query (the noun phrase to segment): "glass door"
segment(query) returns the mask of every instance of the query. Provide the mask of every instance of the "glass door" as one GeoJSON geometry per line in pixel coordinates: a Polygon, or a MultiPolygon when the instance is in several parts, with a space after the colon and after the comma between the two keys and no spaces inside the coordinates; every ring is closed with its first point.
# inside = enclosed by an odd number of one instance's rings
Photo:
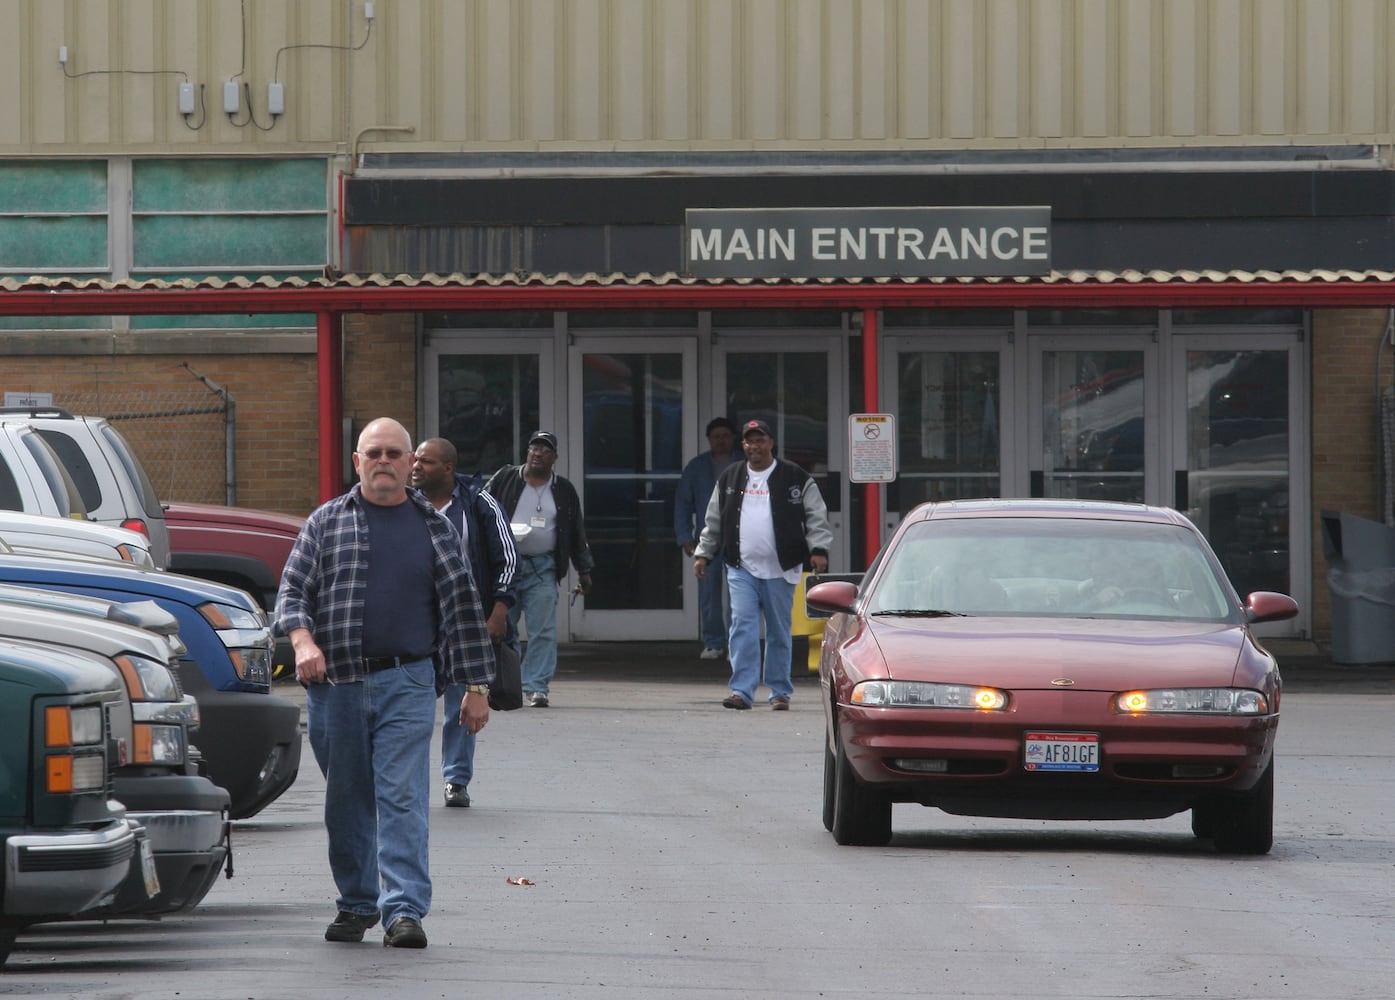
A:
{"type": "Polygon", "coordinates": [[[837,336],[736,336],[724,335],[713,348],[715,413],[726,416],[738,426],[751,419],[764,419],[775,433],[777,459],[786,459],[800,466],[814,478],[827,505],[834,542],[829,557],[832,572],[848,572],[847,482],[844,474],[848,407],[844,382],[843,341],[837,336]]]}
{"type": "Polygon", "coordinates": [[[552,426],[557,415],[540,387],[552,385],[552,340],[536,338],[500,338],[433,334],[423,353],[422,418],[423,437],[440,436],[452,441],[458,450],[457,472],[480,475],[485,479],[502,466],[522,463],[528,435],[538,428],[552,426]]]}
{"type": "Polygon", "coordinates": [[[1151,337],[1129,334],[1100,334],[1082,338],[1055,336],[1033,336],[1028,391],[1030,495],[1037,497],[1108,500],[1162,503],[1160,466],[1160,422],[1157,418],[1156,347],[1151,337]]]}
{"type": "MultiPolygon", "coordinates": [[[[1290,514],[1310,509],[1308,497],[1293,495],[1304,488],[1303,477],[1292,475],[1303,463],[1299,426],[1305,411],[1299,338],[1295,335],[1274,334],[1261,336],[1178,336],[1173,344],[1174,383],[1183,394],[1174,405],[1176,505],[1203,530],[1240,595],[1267,589],[1293,595],[1302,609],[1309,606],[1308,574],[1297,554],[1308,552],[1307,519],[1290,514]]],[[[1285,622],[1280,633],[1307,626],[1302,622],[1285,622]]]]}
{"type": "Polygon", "coordinates": [[[902,517],[921,502],[1006,496],[1003,473],[1005,451],[1010,451],[1014,413],[1011,364],[1007,335],[978,334],[969,336],[889,337],[883,343],[883,403],[896,415],[898,434],[898,479],[885,489],[885,532],[893,531],[902,517]]]}
{"type": "Polygon", "coordinates": [[[696,588],[686,587],[683,573],[689,568],[673,532],[674,495],[683,467],[683,445],[697,435],[695,339],[666,336],[656,350],[654,338],[586,338],[569,349],[570,416],[566,445],[573,456],[571,481],[579,490],[595,567],[592,592],[569,603],[571,637],[578,640],[681,639],[691,636],[696,616],[696,588]]]}

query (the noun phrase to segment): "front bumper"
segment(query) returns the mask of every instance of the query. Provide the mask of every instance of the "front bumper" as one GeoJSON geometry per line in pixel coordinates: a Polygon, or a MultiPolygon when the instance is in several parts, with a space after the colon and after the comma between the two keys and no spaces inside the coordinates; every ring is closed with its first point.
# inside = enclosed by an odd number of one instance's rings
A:
{"type": "Polygon", "coordinates": [[[1059,713],[1028,711],[1031,699],[1020,699],[1016,711],[995,712],[925,709],[872,709],[842,705],[838,710],[838,738],[858,779],[896,801],[917,802],[957,814],[1035,819],[1148,819],[1172,815],[1215,793],[1244,791],[1256,784],[1272,756],[1279,717],[1128,716],[1104,711],[1059,713]],[[1100,759],[1097,772],[1028,771],[1024,766],[1025,734],[1034,730],[1097,733],[1100,759]],[[918,770],[925,761],[943,762],[939,771],[918,770]]]}
{"type": "Polygon", "coordinates": [[[111,908],[113,914],[150,916],[178,912],[197,906],[211,888],[231,854],[229,827],[230,800],[227,791],[201,776],[184,775],[118,776],[113,790],[126,807],[128,816],[144,825],[153,848],[161,892],[147,899],[142,884],[133,879],[123,889],[111,908]]]}
{"type": "Polygon", "coordinates": [[[138,855],[139,845],[138,826],[118,819],[98,829],[47,834],[19,834],[5,839],[4,915],[8,916],[61,917],[80,917],[108,903],[133,870],[139,873],[138,855]]]}

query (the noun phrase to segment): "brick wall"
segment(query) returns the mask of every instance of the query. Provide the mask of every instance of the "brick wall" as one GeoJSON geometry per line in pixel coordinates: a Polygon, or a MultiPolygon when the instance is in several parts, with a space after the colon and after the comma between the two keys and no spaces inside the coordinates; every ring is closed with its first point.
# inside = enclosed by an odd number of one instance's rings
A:
{"type": "Polygon", "coordinates": [[[1381,439],[1376,398],[1378,373],[1382,388],[1392,381],[1391,353],[1388,344],[1377,356],[1388,315],[1380,310],[1320,310],[1313,312],[1311,378],[1312,509],[1310,513],[1313,543],[1312,564],[1313,632],[1319,642],[1331,639],[1331,610],[1319,515],[1320,510],[1340,511],[1382,522],[1381,439]]]}
{"type": "MultiPolygon", "coordinates": [[[[189,369],[227,390],[235,401],[235,455],[238,504],[304,515],[318,503],[315,453],[317,436],[316,360],[314,354],[248,353],[242,354],[71,356],[7,355],[0,370],[0,391],[52,392],[56,405],[97,416],[129,411],[133,401],[158,411],[159,401],[175,398],[217,406],[221,401],[189,369]]],[[[222,415],[142,420],[139,428],[122,428],[153,478],[161,498],[222,502],[225,460],[224,431],[222,415]],[[202,487],[197,495],[181,492],[178,466],[166,470],[151,452],[154,434],[176,442],[187,463],[210,467],[215,486],[212,495],[202,487]]]]}
{"type": "Polygon", "coordinates": [[[415,314],[389,314],[385,315],[352,315],[344,317],[344,356],[343,360],[344,416],[352,421],[351,447],[365,425],[377,417],[392,417],[408,428],[415,446],[420,437],[417,421],[417,383],[415,325],[415,314]]]}

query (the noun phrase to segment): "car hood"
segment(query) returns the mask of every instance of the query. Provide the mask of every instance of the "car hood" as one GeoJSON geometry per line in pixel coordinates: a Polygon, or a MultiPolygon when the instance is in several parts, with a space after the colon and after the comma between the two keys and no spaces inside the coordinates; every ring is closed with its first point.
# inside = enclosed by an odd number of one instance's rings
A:
{"type": "Polygon", "coordinates": [[[0,582],[34,585],[85,586],[112,592],[130,593],[137,596],[129,599],[170,599],[194,606],[210,600],[249,610],[260,610],[253,598],[244,591],[214,582],[157,569],[120,562],[75,556],[60,558],[15,553],[0,556],[0,582]]]}
{"type": "Polygon", "coordinates": [[[880,651],[884,670],[894,679],[971,683],[1017,690],[1051,687],[1054,680],[1069,679],[1075,689],[1102,690],[1149,687],[1228,685],[1235,682],[1238,667],[1247,650],[1262,658],[1243,626],[1186,622],[1026,619],[967,617],[936,619],[871,619],[870,630],[880,651]]]}
{"type": "Polygon", "coordinates": [[[247,528],[268,534],[282,534],[294,541],[298,536],[305,519],[286,514],[261,509],[180,502],[164,502],[166,521],[172,531],[182,528],[203,528],[226,529],[247,528]]]}

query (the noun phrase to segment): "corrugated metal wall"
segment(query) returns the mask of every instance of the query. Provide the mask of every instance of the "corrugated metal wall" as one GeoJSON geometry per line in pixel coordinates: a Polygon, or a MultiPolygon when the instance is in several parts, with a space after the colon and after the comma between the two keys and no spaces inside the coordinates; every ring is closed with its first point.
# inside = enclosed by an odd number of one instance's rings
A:
{"type": "Polygon", "coordinates": [[[371,29],[358,0],[0,0],[0,155],[60,155],[104,147],[114,152],[348,150],[361,134],[364,147],[449,151],[933,149],[1388,142],[1394,92],[1386,53],[1395,41],[1395,5],[1389,0],[377,0],[371,29]],[[204,90],[204,105],[187,117],[178,112],[178,84],[185,79],[204,90]],[[285,85],[285,113],[273,120],[266,107],[269,82],[285,85]],[[224,82],[232,80],[242,94],[238,114],[223,113],[224,82]],[[413,134],[362,131],[378,125],[413,125],[413,134]]]}

